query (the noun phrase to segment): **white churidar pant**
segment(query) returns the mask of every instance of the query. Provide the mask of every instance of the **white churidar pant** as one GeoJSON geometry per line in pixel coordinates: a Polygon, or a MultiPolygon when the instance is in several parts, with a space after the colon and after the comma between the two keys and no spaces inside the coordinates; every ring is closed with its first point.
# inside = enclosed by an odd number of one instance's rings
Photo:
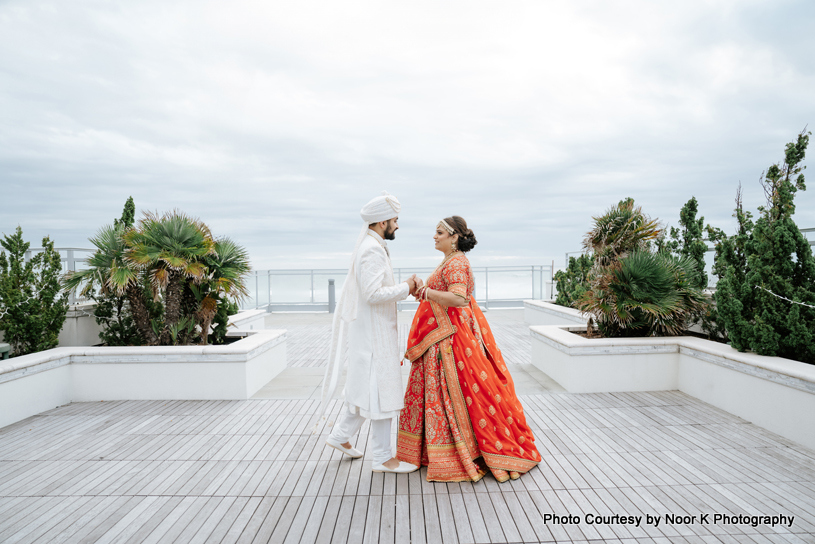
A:
{"type": "MultiPolygon", "coordinates": [[[[379,420],[371,420],[371,438],[370,449],[373,466],[379,465],[393,458],[391,444],[391,425],[392,419],[381,419],[379,420]]],[[[347,410],[342,410],[341,416],[332,430],[331,437],[341,443],[351,442],[349,441],[360,429],[367,418],[357,414],[352,413],[347,410]]]]}

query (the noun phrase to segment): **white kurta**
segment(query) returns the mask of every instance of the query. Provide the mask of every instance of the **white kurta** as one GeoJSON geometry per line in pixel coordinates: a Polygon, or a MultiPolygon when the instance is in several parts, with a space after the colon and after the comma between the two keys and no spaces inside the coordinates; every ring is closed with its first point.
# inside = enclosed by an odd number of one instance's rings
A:
{"type": "Polygon", "coordinates": [[[400,367],[402,356],[399,352],[396,302],[409,296],[409,285],[404,282],[396,284],[385,241],[374,231],[369,230],[359,249],[355,262],[356,277],[358,286],[358,311],[356,319],[348,325],[348,361],[345,398],[350,410],[370,419],[385,419],[397,417],[404,404],[404,391],[400,367]]]}

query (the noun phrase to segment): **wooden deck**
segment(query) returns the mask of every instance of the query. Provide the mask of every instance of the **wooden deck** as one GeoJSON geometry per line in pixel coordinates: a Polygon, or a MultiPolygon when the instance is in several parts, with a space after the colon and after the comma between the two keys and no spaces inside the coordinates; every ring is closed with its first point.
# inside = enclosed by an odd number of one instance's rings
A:
{"type": "MultiPolygon", "coordinates": [[[[499,484],[490,476],[476,484],[426,483],[423,472],[397,476],[372,473],[369,459],[351,460],[324,446],[325,424],[313,435],[315,399],[274,399],[238,401],[143,401],[74,403],[0,429],[0,543],[116,542],[148,543],[171,542],[411,542],[415,543],[536,542],[628,542],[637,543],[758,542],[815,542],[815,453],[679,392],[608,394],[543,393],[521,397],[544,462],[520,480],[499,484]],[[664,513],[694,515],[714,513],[796,516],[792,526],[665,522],[664,513]],[[622,525],[587,523],[586,514],[663,515],[661,524],[622,525]],[[546,513],[581,515],[581,524],[543,523],[546,513]]],[[[506,321],[503,341],[523,336],[523,325],[506,321]]],[[[362,429],[356,446],[364,451],[368,437],[368,425],[362,429]]]]}

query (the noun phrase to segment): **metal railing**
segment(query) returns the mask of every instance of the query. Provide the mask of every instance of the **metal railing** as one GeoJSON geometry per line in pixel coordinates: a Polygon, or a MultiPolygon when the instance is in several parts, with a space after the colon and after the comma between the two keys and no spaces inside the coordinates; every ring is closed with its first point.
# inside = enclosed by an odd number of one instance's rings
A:
{"type": "MultiPolygon", "coordinates": [[[[276,269],[254,271],[247,284],[251,295],[243,302],[242,309],[266,309],[271,312],[282,311],[329,311],[329,280],[333,280],[338,294],[345,280],[347,269],[276,269]]],[[[523,307],[523,300],[549,298],[552,294],[553,265],[531,265],[527,266],[507,266],[473,267],[475,279],[475,297],[478,303],[486,308],[523,307]]],[[[434,267],[394,268],[394,277],[398,284],[414,274],[424,279],[434,271],[434,267]]],[[[416,306],[416,302],[399,302],[399,309],[407,309],[416,306]]]]}

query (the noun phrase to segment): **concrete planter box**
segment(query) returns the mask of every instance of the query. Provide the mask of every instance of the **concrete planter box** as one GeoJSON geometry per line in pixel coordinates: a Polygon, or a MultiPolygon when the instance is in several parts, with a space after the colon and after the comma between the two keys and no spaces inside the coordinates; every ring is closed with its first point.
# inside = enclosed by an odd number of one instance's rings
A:
{"type": "Polygon", "coordinates": [[[760,426],[811,448],[815,449],[815,427],[807,418],[815,412],[815,366],[787,359],[739,352],[727,345],[694,337],[615,339],[587,339],[569,331],[585,330],[585,326],[530,326],[532,338],[532,363],[571,393],[679,390],[760,426]]]}
{"type": "Polygon", "coordinates": [[[551,301],[527,300],[524,303],[524,318],[526,323],[530,325],[551,325],[574,324],[586,324],[588,320],[583,317],[581,312],[575,309],[555,304],[551,301]]]}
{"type": "Polygon", "coordinates": [[[260,330],[265,329],[265,318],[268,313],[264,310],[244,310],[230,316],[229,317],[228,334],[234,330],[243,331],[260,330]]]}
{"type": "Polygon", "coordinates": [[[63,347],[0,362],[0,427],[70,402],[113,400],[177,400],[248,399],[286,367],[286,330],[252,330],[241,332],[248,337],[229,345],[217,346],[118,347],[63,347]]]}

